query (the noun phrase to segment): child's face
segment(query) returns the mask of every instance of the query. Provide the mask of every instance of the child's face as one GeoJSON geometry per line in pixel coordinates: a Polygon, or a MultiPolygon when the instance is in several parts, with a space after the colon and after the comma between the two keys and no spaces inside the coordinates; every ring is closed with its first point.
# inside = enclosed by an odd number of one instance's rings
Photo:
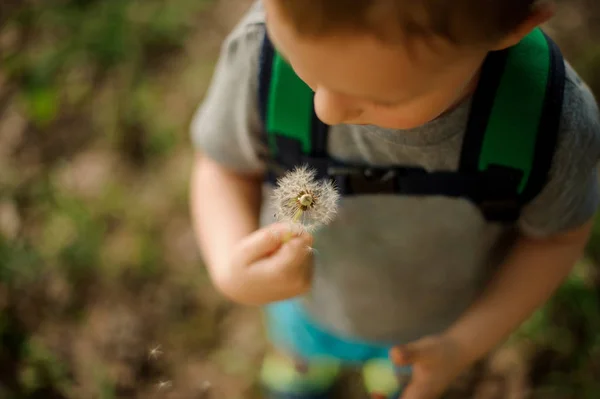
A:
{"type": "Polygon", "coordinates": [[[445,43],[427,42],[418,39],[412,40],[409,46],[387,44],[373,37],[362,34],[339,34],[316,39],[299,36],[282,16],[274,0],[266,0],[265,4],[267,15],[267,28],[273,44],[292,66],[297,74],[315,91],[315,109],[322,122],[332,125],[343,123],[376,125],[384,128],[407,129],[422,125],[436,118],[451,108],[472,91],[476,85],[478,72],[487,53],[486,49],[462,48],[445,43]]]}

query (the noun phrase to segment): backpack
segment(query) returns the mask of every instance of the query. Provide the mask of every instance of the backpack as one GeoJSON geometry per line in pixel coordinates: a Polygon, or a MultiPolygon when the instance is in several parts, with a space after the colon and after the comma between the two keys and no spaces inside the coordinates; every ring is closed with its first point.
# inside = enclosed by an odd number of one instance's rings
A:
{"type": "Polygon", "coordinates": [[[258,103],[264,130],[263,138],[268,149],[266,180],[273,185],[281,175],[299,165],[308,165],[314,169],[318,179],[328,178],[333,180],[343,196],[372,194],[462,197],[474,203],[489,222],[515,223],[523,207],[539,194],[546,184],[557,142],[565,79],[565,65],[559,47],[538,27],[516,45],[510,48],[489,53],[484,62],[479,83],[474,93],[457,171],[433,171],[400,165],[388,165],[384,167],[344,163],[330,157],[327,151],[328,126],[317,118],[313,104],[314,93],[295,73],[274,48],[266,33],[262,45],[259,70],[258,103]]]}

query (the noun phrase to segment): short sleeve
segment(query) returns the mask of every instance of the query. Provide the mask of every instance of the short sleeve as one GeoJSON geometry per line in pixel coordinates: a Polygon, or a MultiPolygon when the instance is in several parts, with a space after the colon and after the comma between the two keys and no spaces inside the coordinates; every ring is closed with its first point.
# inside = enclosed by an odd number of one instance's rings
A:
{"type": "Polygon", "coordinates": [[[264,149],[261,138],[261,122],[258,109],[258,75],[260,48],[264,31],[264,24],[260,23],[259,11],[255,5],[222,44],[218,61],[213,74],[211,82],[204,99],[194,116],[191,125],[191,137],[194,148],[222,165],[243,174],[262,174],[264,170],[261,153],[264,149]]]}
{"type": "Polygon", "coordinates": [[[547,185],[533,201],[525,207],[518,223],[522,234],[534,237],[544,237],[574,229],[588,221],[594,216],[600,200],[597,166],[600,153],[600,118],[597,104],[593,95],[587,86],[580,80],[572,69],[568,66],[568,77],[565,87],[565,95],[557,149],[552,164],[547,185]]]}

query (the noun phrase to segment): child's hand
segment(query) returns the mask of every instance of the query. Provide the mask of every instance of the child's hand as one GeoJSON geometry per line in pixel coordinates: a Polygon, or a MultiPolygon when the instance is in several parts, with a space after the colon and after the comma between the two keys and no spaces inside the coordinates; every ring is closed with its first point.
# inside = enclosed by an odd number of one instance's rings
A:
{"type": "Polygon", "coordinates": [[[312,244],[312,236],[306,233],[291,234],[290,227],[285,224],[275,224],[254,232],[239,242],[232,252],[229,263],[220,280],[219,286],[225,295],[238,302],[251,305],[261,305],[298,296],[306,292],[310,289],[312,277],[312,254],[310,248],[312,244]],[[290,237],[289,241],[283,239],[290,237]]]}
{"type": "Polygon", "coordinates": [[[464,371],[468,365],[459,346],[452,337],[443,334],[427,337],[406,345],[394,347],[389,355],[396,366],[412,366],[412,376],[400,399],[438,399],[449,387],[456,377],[464,371]]]}

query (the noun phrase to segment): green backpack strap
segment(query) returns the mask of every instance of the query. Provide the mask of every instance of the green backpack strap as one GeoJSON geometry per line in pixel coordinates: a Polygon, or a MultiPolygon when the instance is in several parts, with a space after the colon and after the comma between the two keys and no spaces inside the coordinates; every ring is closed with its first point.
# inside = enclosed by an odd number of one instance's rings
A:
{"type": "MultiPolygon", "coordinates": [[[[285,137],[296,140],[300,143],[302,153],[307,154],[311,152],[312,144],[313,92],[303,81],[299,79],[291,67],[277,52],[273,61],[273,70],[268,103],[266,125],[268,132],[276,132],[285,137]]],[[[279,152],[274,135],[269,135],[269,145],[272,151],[279,152]]]]}
{"type": "Polygon", "coordinates": [[[513,221],[518,217],[521,208],[541,191],[546,183],[555,150],[562,107],[565,75],[564,61],[558,47],[540,29],[536,29],[517,45],[506,50],[490,53],[483,66],[479,83],[472,100],[472,107],[465,134],[458,172],[437,171],[426,173],[422,170],[393,165],[373,173],[374,168],[367,165],[344,165],[329,158],[327,152],[327,126],[316,117],[313,103],[314,93],[294,72],[288,63],[275,51],[266,35],[262,51],[259,84],[259,101],[269,152],[267,159],[271,165],[268,178],[273,184],[282,172],[302,163],[315,167],[320,177],[334,177],[344,196],[366,193],[417,195],[442,195],[467,198],[478,205],[488,220],[513,221]],[[338,170],[346,168],[346,174],[332,175],[331,166],[338,170]],[[378,176],[386,176],[386,182],[377,181],[378,176]],[[357,169],[364,173],[354,173],[357,169]]]}
{"type": "Polygon", "coordinates": [[[473,103],[462,150],[460,172],[465,173],[476,171],[511,176],[510,182],[515,184],[516,195],[515,199],[521,206],[536,196],[543,188],[546,183],[556,145],[562,108],[565,74],[564,60],[556,44],[539,28],[533,31],[518,44],[508,50],[492,53],[485,62],[478,87],[473,98],[473,103]]]}
{"type": "Polygon", "coordinates": [[[273,47],[267,35],[265,34],[261,55],[259,79],[259,104],[265,132],[265,138],[269,153],[266,160],[271,167],[270,180],[275,183],[274,172],[280,173],[302,163],[309,164],[316,170],[319,178],[326,177],[329,164],[327,149],[327,138],[328,126],[319,120],[314,111],[314,91],[300,79],[289,65],[273,47]]]}

